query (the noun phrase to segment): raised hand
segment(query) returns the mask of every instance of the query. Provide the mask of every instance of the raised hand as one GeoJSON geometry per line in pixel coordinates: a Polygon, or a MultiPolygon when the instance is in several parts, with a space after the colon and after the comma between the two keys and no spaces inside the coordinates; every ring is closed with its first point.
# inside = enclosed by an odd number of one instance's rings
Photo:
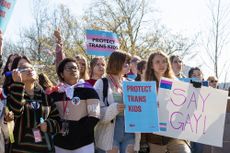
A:
{"type": "Polygon", "coordinates": [[[56,39],[57,44],[58,43],[61,43],[62,41],[62,39],[60,29],[58,29],[54,31],[54,35],[56,39]]]}

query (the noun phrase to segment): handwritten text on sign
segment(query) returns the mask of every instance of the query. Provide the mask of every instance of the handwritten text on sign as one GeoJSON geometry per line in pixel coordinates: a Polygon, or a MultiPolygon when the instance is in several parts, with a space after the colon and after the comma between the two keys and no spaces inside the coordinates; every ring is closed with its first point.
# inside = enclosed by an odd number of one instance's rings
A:
{"type": "Polygon", "coordinates": [[[198,88],[194,88],[192,84],[183,82],[176,80],[171,80],[166,78],[162,78],[160,82],[160,87],[158,92],[159,108],[159,123],[161,132],[157,133],[158,134],[176,138],[183,139],[216,146],[222,146],[223,130],[225,118],[225,114],[227,101],[227,93],[228,92],[212,88],[204,87],[198,88]],[[219,129],[217,133],[216,129],[219,129]]]}

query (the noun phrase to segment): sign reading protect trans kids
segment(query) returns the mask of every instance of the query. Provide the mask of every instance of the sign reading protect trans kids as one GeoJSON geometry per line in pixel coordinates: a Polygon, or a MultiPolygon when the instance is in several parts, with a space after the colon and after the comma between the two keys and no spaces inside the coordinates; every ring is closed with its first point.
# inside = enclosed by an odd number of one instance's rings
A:
{"type": "Polygon", "coordinates": [[[111,53],[118,49],[119,49],[119,43],[117,34],[110,32],[106,31],[90,30],[86,30],[87,46],[87,54],[91,55],[102,56],[110,56],[111,53]]]}
{"type": "Polygon", "coordinates": [[[157,97],[156,86],[156,82],[142,82],[136,81],[138,82],[130,81],[124,81],[123,84],[123,97],[125,106],[124,116],[125,114],[125,132],[130,132],[132,133],[137,132],[150,133],[154,132],[159,131],[158,120],[158,114],[157,97]]]}

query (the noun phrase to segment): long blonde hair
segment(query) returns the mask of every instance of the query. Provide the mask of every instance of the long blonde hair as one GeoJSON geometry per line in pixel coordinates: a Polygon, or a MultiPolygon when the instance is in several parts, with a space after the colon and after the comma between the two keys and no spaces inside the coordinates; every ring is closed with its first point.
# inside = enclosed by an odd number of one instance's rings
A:
{"type": "Polygon", "coordinates": [[[75,58],[79,66],[80,66],[79,61],[82,60],[83,60],[85,64],[85,68],[84,72],[80,72],[80,79],[87,80],[89,79],[88,67],[88,63],[86,58],[84,57],[86,56],[81,55],[77,55],[75,58]]]}
{"type": "MultiPolygon", "coordinates": [[[[89,72],[90,78],[91,79],[92,78],[94,74],[93,75],[94,71],[93,73],[94,68],[97,64],[98,61],[101,60],[105,63],[103,64],[106,64],[104,57],[94,57],[90,62],[89,72]]],[[[105,67],[106,67],[106,66],[105,65],[105,67]]]]}
{"type": "Polygon", "coordinates": [[[159,50],[155,51],[157,52],[152,53],[149,57],[147,62],[145,74],[144,79],[146,81],[156,81],[158,86],[159,82],[159,81],[156,76],[154,72],[154,69],[152,68],[153,66],[153,60],[157,54],[158,55],[163,56],[165,58],[166,58],[167,63],[167,67],[166,71],[163,76],[163,77],[170,78],[175,78],[172,68],[170,63],[169,58],[163,51],[159,50]]]}

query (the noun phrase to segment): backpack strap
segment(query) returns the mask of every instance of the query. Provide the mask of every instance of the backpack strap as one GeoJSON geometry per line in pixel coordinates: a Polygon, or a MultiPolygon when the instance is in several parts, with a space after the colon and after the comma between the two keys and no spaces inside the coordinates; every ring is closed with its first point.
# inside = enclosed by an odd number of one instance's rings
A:
{"type": "Polygon", "coordinates": [[[108,91],[108,79],[104,77],[103,79],[102,77],[103,85],[103,101],[105,105],[105,106],[109,106],[108,99],[107,101],[108,91]]]}

